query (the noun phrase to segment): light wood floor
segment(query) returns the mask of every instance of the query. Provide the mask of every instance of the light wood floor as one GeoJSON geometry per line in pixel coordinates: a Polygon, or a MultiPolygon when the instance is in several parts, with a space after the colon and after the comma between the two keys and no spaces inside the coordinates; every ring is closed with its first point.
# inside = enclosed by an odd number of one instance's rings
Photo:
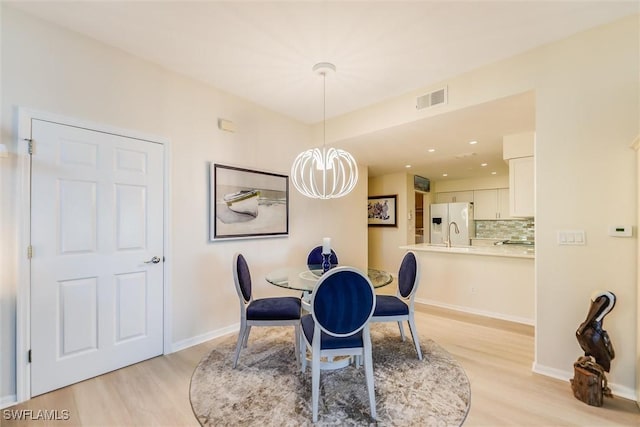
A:
{"type": "MultiPolygon", "coordinates": [[[[423,308],[415,315],[418,329],[448,350],[463,365],[471,384],[471,409],[464,426],[640,426],[640,412],[634,402],[620,398],[606,399],[603,408],[591,407],[574,398],[568,383],[532,373],[533,351],[533,332],[531,327],[446,312],[440,310],[423,308]]],[[[50,425],[117,426],[135,425],[198,426],[191,410],[188,394],[191,374],[201,358],[215,345],[215,340],[169,355],[156,358],[34,398],[23,404],[8,408],[12,410],[32,410],[34,415],[40,410],[68,410],[71,420],[50,423],[41,421],[17,422],[6,420],[6,410],[1,411],[0,426],[50,425]]]]}

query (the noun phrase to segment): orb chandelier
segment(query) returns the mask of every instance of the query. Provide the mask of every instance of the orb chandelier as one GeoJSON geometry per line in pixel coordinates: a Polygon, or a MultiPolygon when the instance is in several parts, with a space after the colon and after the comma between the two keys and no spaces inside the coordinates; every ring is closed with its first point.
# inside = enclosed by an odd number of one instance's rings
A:
{"type": "Polygon", "coordinates": [[[323,77],[323,148],[314,148],[304,151],[297,156],[293,163],[291,170],[291,179],[296,189],[302,194],[310,198],[323,199],[339,198],[346,195],[354,189],[358,179],[358,170],[356,162],[352,155],[344,150],[326,146],[326,76],[328,72],[335,72],[336,68],[334,64],[324,62],[314,65],[312,70],[323,77]]]}

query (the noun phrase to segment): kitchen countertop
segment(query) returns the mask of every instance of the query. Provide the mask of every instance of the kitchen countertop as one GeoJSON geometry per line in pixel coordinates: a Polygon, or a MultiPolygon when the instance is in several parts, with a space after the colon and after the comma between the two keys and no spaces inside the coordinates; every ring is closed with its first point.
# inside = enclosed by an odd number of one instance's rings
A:
{"type": "Polygon", "coordinates": [[[501,257],[524,258],[535,259],[535,248],[528,246],[511,245],[489,246],[459,246],[447,247],[443,245],[423,243],[420,244],[401,246],[400,249],[416,251],[444,253],[467,255],[496,256],[501,257]]]}

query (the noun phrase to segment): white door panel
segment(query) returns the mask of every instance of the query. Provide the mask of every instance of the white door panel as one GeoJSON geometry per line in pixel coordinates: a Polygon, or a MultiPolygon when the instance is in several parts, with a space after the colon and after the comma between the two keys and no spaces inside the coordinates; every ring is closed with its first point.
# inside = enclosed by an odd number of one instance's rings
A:
{"type": "Polygon", "coordinates": [[[59,358],[70,357],[82,352],[97,351],[98,326],[97,321],[98,304],[97,295],[97,277],[63,281],[59,282],[58,319],[60,332],[59,352],[59,358]]]}
{"type": "Polygon", "coordinates": [[[97,213],[96,200],[97,184],[93,182],[70,180],[59,180],[58,185],[59,215],[60,219],[59,228],[60,254],[85,253],[95,253],[97,246],[97,230],[96,217],[97,213]]]}
{"type": "Polygon", "coordinates": [[[118,184],[115,188],[116,235],[116,246],[117,250],[145,249],[146,244],[146,187],[138,185],[124,185],[118,184]]]}
{"type": "Polygon", "coordinates": [[[147,303],[148,296],[147,283],[147,276],[145,271],[115,275],[116,285],[116,343],[120,343],[128,340],[146,336],[148,332],[146,311],[148,310],[147,303]]]}
{"type": "Polygon", "coordinates": [[[32,214],[31,233],[33,252],[31,263],[31,343],[32,355],[31,376],[33,396],[161,354],[163,346],[163,263],[144,263],[154,257],[163,258],[163,148],[160,144],[33,119],[31,134],[36,148],[32,160],[32,214]]]}

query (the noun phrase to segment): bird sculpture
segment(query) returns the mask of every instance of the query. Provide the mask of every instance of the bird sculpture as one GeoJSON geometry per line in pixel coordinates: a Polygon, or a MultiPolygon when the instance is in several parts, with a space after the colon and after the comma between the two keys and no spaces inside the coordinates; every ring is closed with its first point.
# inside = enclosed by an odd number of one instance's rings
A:
{"type": "Polygon", "coordinates": [[[590,306],[586,319],[580,325],[576,332],[576,337],[580,345],[586,356],[590,356],[594,358],[596,363],[601,366],[604,371],[609,372],[610,370],[611,361],[616,356],[613,347],[606,330],[602,329],[602,322],[604,317],[612,310],[615,305],[616,299],[615,295],[609,291],[597,291],[592,294],[590,306]]]}

